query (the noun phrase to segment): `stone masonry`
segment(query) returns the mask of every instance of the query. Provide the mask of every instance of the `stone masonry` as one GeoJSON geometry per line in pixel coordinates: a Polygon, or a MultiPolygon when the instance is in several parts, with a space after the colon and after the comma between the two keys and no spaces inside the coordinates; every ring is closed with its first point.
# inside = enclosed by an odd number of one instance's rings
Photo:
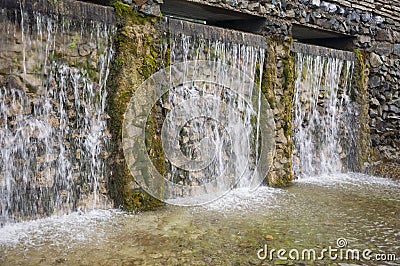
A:
{"type": "MultiPolygon", "coordinates": [[[[191,3],[197,3],[253,15],[265,18],[265,25],[258,33],[267,36],[273,36],[283,39],[295,36],[299,38],[296,33],[296,25],[305,26],[309,28],[336,34],[342,37],[348,37],[351,42],[350,46],[337,47],[346,50],[358,49],[362,51],[367,60],[365,65],[368,69],[367,105],[363,107],[368,114],[369,149],[367,157],[360,170],[373,172],[378,175],[389,176],[397,175],[400,168],[400,97],[399,93],[400,65],[400,1],[396,0],[389,3],[383,0],[366,0],[362,1],[348,0],[332,0],[328,1],[314,0],[297,0],[293,1],[279,0],[254,1],[240,0],[213,0],[209,1],[195,0],[190,0],[191,3]]],[[[157,16],[161,14],[162,1],[141,1],[137,0],[131,4],[138,10],[144,13],[157,16]]]]}

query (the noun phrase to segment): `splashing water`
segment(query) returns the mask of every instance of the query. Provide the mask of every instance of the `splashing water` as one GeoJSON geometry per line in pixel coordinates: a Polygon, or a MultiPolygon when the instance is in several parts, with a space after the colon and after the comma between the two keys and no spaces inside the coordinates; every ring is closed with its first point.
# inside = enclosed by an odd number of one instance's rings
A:
{"type": "Polygon", "coordinates": [[[106,146],[108,137],[105,110],[107,93],[106,86],[110,62],[113,53],[111,38],[114,30],[105,25],[94,23],[77,25],[68,20],[45,16],[37,13],[32,17],[22,11],[14,16],[14,21],[10,20],[6,10],[2,10],[0,34],[4,48],[1,53],[10,54],[9,58],[15,58],[19,53],[23,54],[22,61],[5,76],[0,88],[0,224],[50,215],[54,213],[66,213],[79,209],[91,209],[109,204],[104,195],[106,146]]]}
{"type": "MultiPolygon", "coordinates": [[[[259,177],[256,168],[258,163],[260,150],[259,142],[260,132],[261,87],[262,67],[264,63],[265,48],[238,43],[234,41],[199,37],[195,34],[183,33],[172,26],[169,30],[169,37],[165,40],[163,45],[165,53],[164,62],[169,62],[172,66],[177,63],[189,64],[203,60],[207,60],[213,66],[227,65],[238,70],[236,76],[229,76],[226,69],[219,67],[212,68],[218,73],[207,74],[216,76],[215,82],[200,80],[198,76],[192,76],[192,73],[184,73],[183,83],[177,86],[171,87],[167,95],[163,97],[161,105],[167,115],[164,123],[170,124],[168,132],[180,131],[166,134],[164,139],[174,139],[174,143],[168,144],[162,143],[166,151],[168,168],[165,175],[167,179],[178,184],[195,187],[216,181],[215,189],[210,189],[209,193],[216,193],[229,190],[233,186],[239,188],[249,188],[254,186],[254,180],[265,177],[259,177]],[[223,83],[227,80],[233,80],[238,86],[237,92],[223,83]],[[190,113],[185,121],[180,121],[182,115],[177,110],[190,113]],[[176,149],[180,150],[173,153],[178,156],[168,156],[168,149],[176,149]],[[180,162],[188,160],[192,163],[185,165],[180,162]],[[253,86],[249,87],[248,78],[253,86]],[[176,139],[171,134],[177,134],[176,139]]],[[[180,197],[192,197],[196,194],[186,195],[184,191],[178,191],[171,192],[171,198],[180,197]]],[[[182,22],[182,28],[189,27],[183,24],[188,22],[182,22]]],[[[189,67],[183,67],[185,72],[189,67]]]]}
{"type": "Polygon", "coordinates": [[[340,172],[347,167],[343,162],[345,158],[355,157],[352,153],[354,142],[354,127],[351,123],[354,113],[352,104],[350,98],[350,82],[354,65],[354,62],[336,58],[310,55],[301,53],[297,53],[295,58],[297,77],[295,83],[295,90],[293,103],[294,113],[293,121],[295,150],[294,167],[296,175],[303,176],[340,172]]]}

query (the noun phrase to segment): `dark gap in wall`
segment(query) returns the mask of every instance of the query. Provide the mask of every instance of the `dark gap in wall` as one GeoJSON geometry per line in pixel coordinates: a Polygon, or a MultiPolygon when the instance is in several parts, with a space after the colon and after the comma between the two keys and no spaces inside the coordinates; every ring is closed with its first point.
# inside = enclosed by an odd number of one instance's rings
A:
{"type": "Polygon", "coordinates": [[[353,44],[354,36],[349,35],[326,30],[323,30],[311,27],[303,26],[304,25],[292,24],[292,33],[293,39],[306,44],[311,44],[331,48],[335,49],[351,51],[353,48],[353,44]]]}
{"type": "Polygon", "coordinates": [[[353,39],[345,38],[329,38],[325,39],[299,39],[299,41],[303,43],[316,45],[340,50],[351,51],[353,48],[353,39]]]}
{"type": "Polygon", "coordinates": [[[206,5],[180,0],[164,0],[164,2],[161,6],[162,15],[170,16],[175,18],[184,19],[194,22],[198,22],[204,24],[248,32],[256,33],[260,32],[265,22],[265,18],[243,13],[206,5]]]}

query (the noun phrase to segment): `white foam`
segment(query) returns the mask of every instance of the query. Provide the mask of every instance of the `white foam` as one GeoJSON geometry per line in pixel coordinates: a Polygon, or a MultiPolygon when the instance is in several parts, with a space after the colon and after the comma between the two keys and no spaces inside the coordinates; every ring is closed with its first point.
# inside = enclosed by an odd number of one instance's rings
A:
{"type": "Polygon", "coordinates": [[[362,185],[375,185],[396,187],[400,187],[400,182],[396,180],[363,174],[357,173],[337,173],[335,174],[330,174],[311,176],[303,177],[298,179],[294,181],[294,183],[315,184],[324,186],[343,185],[359,186],[362,185]]]}
{"type": "Polygon", "coordinates": [[[255,190],[247,188],[241,188],[235,189],[231,191],[222,197],[208,204],[202,205],[202,207],[209,210],[224,211],[231,211],[235,210],[250,211],[254,209],[259,206],[264,206],[265,208],[269,208],[278,207],[278,201],[277,196],[280,194],[286,193],[285,190],[263,186],[255,190]]]}
{"type": "Polygon", "coordinates": [[[30,246],[39,246],[46,242],[46,245],[57,245],[69,243],[70,246],[72,243],[76,244],[88,240],[99,239],[103,234],[99,225],[108,223],[114,215],[120,211],[115,210],[95,210],[85,213],[81,212],[77,212],[57,217],[50,217],[42,219],[5,225],[4,227],[0,228],[0,245],[11,246],[19,244],[22,244],[30,246]]]}

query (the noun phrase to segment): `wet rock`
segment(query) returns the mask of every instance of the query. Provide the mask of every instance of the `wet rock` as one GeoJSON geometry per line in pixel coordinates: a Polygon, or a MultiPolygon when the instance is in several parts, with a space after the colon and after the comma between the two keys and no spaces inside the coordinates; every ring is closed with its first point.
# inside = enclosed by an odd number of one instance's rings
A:
{"type": "Polygon", "coordinates": [[[328,12],[331,13],[335,13],[338,9],[336,5],[334,4],[328,4],[328,12]]]}
{"type": "Polygon", "coordinates": [[[361,18],[359,14],[356,12],[352,12],[349,16],[348,18],[352,21],[354,21],[358,23],[359,23],[361,18]]]}
{"type": "Polygon", "coordinates": [[[248,5],[248,9],[251,11],[254,11],[259,8],[260,4],[259,2],[254,2],[256,3],[251,3],[248,5]]]}
{"type": "Polygon", "coordinates": [[[383,29],[382,30],[378,30],[375,39],[379,41],[385,41],[392,42],[393,40],[392,34],[391,34],[389,30],[383,29]]]}
{"type": "Polygon", "coordinates": [[[249,3],[248,1],[241,1],[240,4],[240,8],[245,9],[249,8],[248,7],[249,3]]]}
{"type": "Polygon", "coordinates": [[[374,109],[370,109],[369,112],[370,117],[373,118],[374,118],[378,116],[378,111],[374,109]]]}
{"type": "Polygon", "coordinates": [[[400,108],[396,107],[398,106],[392,105],[389,107],[389,110],[397,114],[400,114],[400,108]]]}
{"type": "Polygon", "coordinates": [[[340,7],[339,7],[337,11],[337,13],[341,15],[345,14],[345,9],[340,7]]]}
{"type": "Polygon", "coordinates": [[[391,52],[392,53],[394,45],[386,42],[380,42],[382,43],[378,43],[377,48],[376,46],[375,52],[380,55],[384,55],[388,56],[391,52]]]}
{"type": "Polygon", "coordinates": [[[238,6],[238,1],[236,0],[229,0],[225,2],[227,2],[228,5],[229,3],[229,5],[234,7],[238,6]]]}
{"type": "Polygon", "coordinates": [[[272,235],[266,235],[265,238],[267,241],[272,241],[274,239],[272,235]]]}
{"type": "Polygon", "coordinates": [[[135,4],[138,6],[142,6],[143,4],[147,2],[147,0],[135,0],[135,4]]]}
{"type": "Polygon", "coordinates": [[[323,16],[321,14],[317,12],[313,12],[312,15],[314,18],[320,18],[323,16]]]}
{"type": "Polygon", "coordinates": [[[377,24],[380,24],[384,22],[384,20],[381,16],[377,16],[373,18],[373,22],[377,24]]]}
{"type": "Polygon", "coordinates": [[[156,16],[160,16],[161,12],[160,7],[159,5],[150,5],[144,4],[140,9],[141,12],[148,15],[156,16]]]}
{"type": "Polygon", "coordinates": [[[369,85],[371,88],[375,88],[381,85],[381,80],[379,76],[374,76],[370,78],[369,81],[369,85]]]}
{"type": "Polygon", "coordinates": [[[400,120],[400,115],[393,114],[389,114],[387,117],[387,118],[395,120],[400,120]]]}
{"type": "Polygon", "coordinates": [[[319,0],[311,0],[310,3],[311,7],[319,7],[321,5],[321,1],[319,0]]]}
{"type": "Polygon", "coordinates": [[[393,52],[395,55],[400,56],[400,44],[394,44],[394,48],[393,52]]]}
{"type": "Polygon", "coordinates": [[[376,98],[372,98],[371,101],[370,105],[372,106],[370,107],[376,107],[380,106],[380,103],[376,98]]]}
{"type": "Polygon", "coordinates": [[[285,135],[284,134],[284,130],[282,129],[280,130],[279,130],[277,134],[277,139],[275,140],[279,143],[281,143],[285,145],[287,144],[287,139],[285,135]]]}
{"type": "Polygon", "coordinates": [[[396,31],[393,31],[393,41],[396,43],[400,43],[400,32],[396,31]]]}
{"type": "Polygon", "coordinates": [[[368,22],[370,21],[372,17],[370,13],[363,13],[361,16],[361,20],[364,22],[368,22]]]}
{"type": "Polygon", "coordinates": [[[372,67],[378,67],[382,65],[383,63],[383,62],[380,57],[380,56],[375,53],[371,53],[370,58],[370,63],[372,67]]]}
{"type": "Polygon", "coordinates": [[[358,41],[362,44],[366,43],[370,43],[371,41],[371,37],[369,36],[364,35],[360,35],[359,37],[358,35],[358,41]]]}
{"type": "Polygon", "coordinates": [[[23,90],[24,86],[24,85],[21,79],[18,77],[14,75],[10,75],[6,77],[6,87],[9,89],[23,90]]]}

